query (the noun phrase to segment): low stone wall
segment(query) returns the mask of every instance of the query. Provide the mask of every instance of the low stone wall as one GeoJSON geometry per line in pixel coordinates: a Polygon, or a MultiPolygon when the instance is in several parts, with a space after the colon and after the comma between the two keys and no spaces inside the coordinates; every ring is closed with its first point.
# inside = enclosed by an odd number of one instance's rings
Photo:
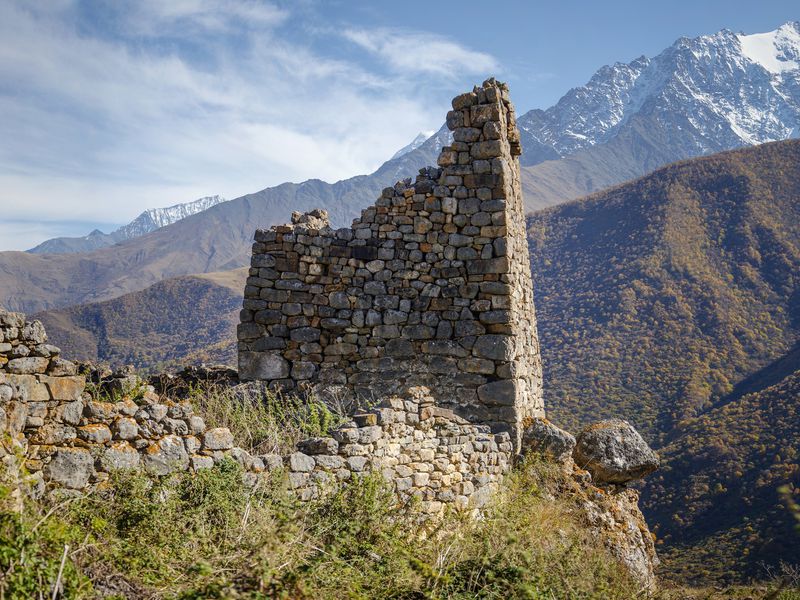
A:
{"type": "Polygon", "coordinates": [[[59,357],[59,349],[46,343],[46,334],[39,321],[27,322],[23,314],[0,312],[0,459],[11,461],[21,457],[30,476],[27,483],[38,495],[46,486],[80,490],[105,482],[116,469],[142,469],[157,475],[208,468],[228,456],[241,464],[250,483],[256,483],[260,475],[277,470],[286,471],[290,487],[304,500],[314,498],[335,484],[377,470],[391,483],[401,500],[420,499],[424,512],[438,513],[446,503],[462,508],[481,507],[510,467],[514,447],[507,432],[493,434],[488,426],[471,424],[448,409],[437,407],[427,387],[412,388],[407,398],[392,397],[333,432],[331,437],[307,439],[299,444],[297,452],[284,457],[276,455],[253,456],[237,446],[228,428],[209,429],[188,403],[167,401],[133,374],[123,371],[102,380],[103,395],[115,401],[98,401],[96,390],[87,391],[86,378],[78,374],[76,365],[59,357]]]}
{"type": "Polygon", "coordinates": [[[334,431],[331,437],[310,438],[298,444],[299,452],[289,455],[286,460],[290,484],[304,500],[312,498],[331,484],[349,479],[355,473],[378,471],[392,484],[401,501],[420,500],[423,513],[439,513],[447,503],[462,509],[482,507],[512,465],[513,445],[508,432],[493,434],[488,426],[472,424],[448,410],[434,405],[434,399],[427,388],[418,387],[409,389],[409,398],[389,398],[370,412],[355,415],[353,422],[334,431]]]}
{"type": "Polygon", "coordinates": [[[0,459],[10,463],[18,458],[23,459],[25,470],[31,474],[29,485],[40,488],[45,484],[77,490],[105,481],[117,469],[141,468],[158,475],[210,467],[227,456],[237,459],[250,473],[256,474],[281,465],[280,457],[253,457],[235,446],[231,432],[225,428],[207,429],[203,419],[195,414],[189,404],[164,401],[134,376],[124,375],[105,381],[107,392],[119,399],[114,402],[99,402],[86,389],[85,376],[77,374],[76,365],[59,357],[59,349],[47,343],[46,332],[39,321],[27,322],[23,314],[0,311],[0,459]]]}

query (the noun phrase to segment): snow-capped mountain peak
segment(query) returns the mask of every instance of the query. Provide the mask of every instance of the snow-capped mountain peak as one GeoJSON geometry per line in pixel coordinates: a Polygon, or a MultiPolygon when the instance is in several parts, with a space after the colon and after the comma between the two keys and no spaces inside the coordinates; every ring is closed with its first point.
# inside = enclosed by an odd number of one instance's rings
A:
{"type": "Polygon", "coordinates": [[[746,35],[741,33],[737,36],[741,45],[742,52],[747,58],[763,67],[771,73],[778,74],[800,68],[800,22],[790,22],[771,32],[746,35]]]}
{"type": "Polygon", "coordinates": [[[154,208],[145,210],[133,221],[114,232],[120,234],[121,239],[127,239],[140,236],[183,219],[227,200],[219,195],[214,195],[198,199],[190,202],[178,204],[163,208],[154,208]]]}
{"type": "Polygon", "coordinates": [[[570,90],[554,107],[525,113],[517,120],[523,137],[523,164],[532,164],[553,158],[565,157],[581,150],[608,142],[635,125],[642,132],[657,130],[662,139],[659,144],[675,142],[676,159],[748,145],[800,136],[800,22],[788,22],[770,33],[736,34],[726,29],[696,38],[683,37],[652,59],[641,57],[629,63],[618,63],[600,68],[586,85],[570,90]]]}
{"type": "Polygon", "coordinates": [[[226,201],[223,197],[216,195],[201,198],[190,202],[178,204],[163,208],[157,208],[145,210],[135,219],[129,223],[108,234],[96,229],[86,236],[74,238],[63,237],[50,239],[29,250],[32,253],[50,253],[54,254],[84,252],[106,247],[141,236],[200,212],[226,201]]]}
{"type": "Polygon", "coordinates": [[[399,150],[392,156],[390,160],[398,158],[416,149],[424,143],[429,138],[437,132],[433,131],[424,131],[426,132],[421,132],[415,137],[413,141],[399,150]]]}

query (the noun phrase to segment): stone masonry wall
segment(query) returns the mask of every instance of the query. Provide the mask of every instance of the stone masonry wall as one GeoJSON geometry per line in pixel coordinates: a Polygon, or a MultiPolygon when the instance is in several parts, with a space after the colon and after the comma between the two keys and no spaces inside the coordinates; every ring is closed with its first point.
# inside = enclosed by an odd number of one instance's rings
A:
{"type": "Polygon", "coordinates": [[[259,478],[280,470],[286,474],[290,488],[303,500],[311,499],[338,483],[372,471],[380,472],[393,486],[401,501],[418,498],[425,513],[437,514],[448,502],[463,510],[481,507],[499,484],[512,461],[513,447],[508,432],[492,434],[487,426],[470,424],[449,410],[437,407],[425,387],[410,388],[408,398],[388,397],[377,408],[354,416],[353,421],[335,430],[330,437],[304,440],[288,457],[271,454],[255,456],[236,446],[232,433],[226,428],[208,428],[189,403],[178,403],[161,397],[134,374],[121,371],[101,382],[106,401],[98,400],[97,390],[87,390],[86,379],[71,362],[59,358],[59,349],[49,344],[41,322],[27,322],[23,314],[0,311],[0,459],[10,474],[21,461],[27,476],[19,485],[37,496],[47,489],[85,490],[106,481],[116,470],[141,469],[158,476],[207,468],[228,457],[240,463],[249,484],[255,485],[259,478]]]}
{"type": "Polygon", "coordinates": [[[39,321],[28,322],[22,314],[0,310],[0,461],[12,471],[19,458],[29,476],[27,485],[41,492],[44,485],[79,490],[104,481],[117,469],[142,468],[157,475],[210,467],[227,456],[239,461],[252,476],[283,464],[281,458],[275,456],[253,457],[235,446],[231,432],[224,428],[209,429],[188,403],[177,403],[163,400],[133,375],[120,375],[105,382],[108,393],[117,400],[112,402],[99,401],[86,390],[86,378],[78,374],[76,365],[59,357],[60,349],[48,344],[45,329],[39,321]]]}
{"type": "Polygon", "coordinates": [[[426,386],[437,404],[474,423],[489,425],[494,432],[509,431],[517,448],[523,419],[543,415],[541,364],[534,312],[519,170],[519,136],[507,87],[490,79],[479,88],[455,98],[446,119],[455,141],[441,150],[437,168],[422,169],[413,184],[410,179],[384,190],[382,196],[347,228],[332,230],[323,211],[293,215],[293,224],[257,231],[238,333],[240,377],[245,380],[262,380],[282,389],[310,389],[319,394],[371,400],[393,397],[408,398],[411,387],[426,386]]]}
{"type": "Polygon", "coordinates": [[[384,400],[379,407],[355,416],[353,422],[334,431],[331,437],[307,439],[298,444],[298,451],[286,458],[290,486],[304,499],[314,498],[325,488],[358,474],[373,471],[381,473],[393,486],[401,502],[417,499],[423,512],[437,515],[448,503],[461,510],[481,508],[501,482],[512,463],[514,448],[508,432],[493,434],[488,426],[472,424],[447,409],[438,407],[426,387],[411,388],[406,399],[395,397],[384,400]]]}

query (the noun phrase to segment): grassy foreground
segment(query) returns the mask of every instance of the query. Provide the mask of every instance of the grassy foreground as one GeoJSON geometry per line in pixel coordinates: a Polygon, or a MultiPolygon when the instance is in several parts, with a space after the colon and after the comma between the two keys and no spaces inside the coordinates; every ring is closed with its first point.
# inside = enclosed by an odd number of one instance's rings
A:
{"type": "Polygon", "coordinates": [[[21,515],[6,510],[0,516],[0,597],[10,599],[51,597],[63,556],[62,598],[182,598],[635,598],[638,592],[621,567],[591,539],[565,503],[547,498],[545,481],[557,475],[545,465],[529,463],[510,477],[508,492],[498,496],[492,510],[479,522],[453,513],[432,529],[421,527],[413,507],[399,508],[379,476],[368,476],[319,502],[302,505],[290,499],[277,476],[271,484],[254,490],[243,486],[239,466],[231,461],[195,475],[154,479],[141,474],[120,474],[107,489],[48,503],[28,503],[21,515]]]}
{"type": "MultiPolygon", "coordinates": [[[[38,502],[27,500],[21,513],[9,510],[12,486],[0,484],[0,599],[52,598],[57,580],[61,598],[488,598],[635,598],[638,590],[625,571],[588,532],[571,504],[556,492],[565,477],[550,465],[529,460],[509,476],[507,488],[479,521],[454,512],[435,524],[424,524],[414,506],[400,506],[380,476],[368,475],[314,503],[299,503],[287,490],[283,473],[275,473],[253,490],[243,483],[241,467],[231,460],[194,475],[182,474],[159,478],[139,472],[120,472],[104,487],[87,494],[55,496],[38,502]]],[[[230,427],[239,443],[254,453],[286,452],[302,437],[322,434],[342,420],[319,403],[211,389],[192,391],[190,398],[209,425],[230,427]]]]}
{"type": "MultiPolygon", "coordinates": [[[[239,465],[231,460],[195,475],[181,474],[159,478],[136,472],[120,472],[104,487],[87,494],[62,494],[39,501],[26,500],[22,512],[12,511],[12,485],[4,484],[0,465],[0,600],[39,598],[214,599],[306,598],[501,599],[629,599],[643,597],[636,584],[584,525],[564,475],[554,466],[532,459],[516,468],[480,520],[453,512],[434,524],[424,524],[414,506],[400,506],[380,476],[368,475],[314,503],[299,503],[287,490],[283,473],[275,473],[254,489],[244,485],[239,465]]],[[[318,403],[238,394],[213,389],[193,391],[190,398],[211,426],[229,426],[245,448],[255,453],[288,451],[302,437],[323,434],[342,419],[318,403]]],[[[690,597],[680,590],[667,590],[663,598],[744,598],[748,595],[719,595],[720,590],[700,591],[690,597]]],[[[787,600],[799,597],[785,590],[772,598],[787,600]]]]}

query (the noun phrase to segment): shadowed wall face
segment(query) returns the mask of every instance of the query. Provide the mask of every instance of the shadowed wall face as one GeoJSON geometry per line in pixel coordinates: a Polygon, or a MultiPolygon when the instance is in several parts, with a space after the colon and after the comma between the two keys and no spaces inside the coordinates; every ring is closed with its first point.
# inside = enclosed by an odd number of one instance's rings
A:
{"type": "Polygon", "coordinates": [[[238,334],[240,378],[247,380],[264,380],[284,389],[309,388],[321,394],[336,394],[350,398],[380,399],[390,395],[407,396],[409,387],[427,386],[438,405],[449,408],[467,419],[517,434],[524,418],[543,415],[541,366],[534,310],[519,169],[519,136],[507,87],[490,79],[479,88],[455,98],[446,119],[455,141],[441,150],[437,168],[422,169],[414,182],[409,179],[384,190],[380,198],[347,228],[331,230],[324,211],[293,215],[293,224],[257,231],[238,334]]]}

